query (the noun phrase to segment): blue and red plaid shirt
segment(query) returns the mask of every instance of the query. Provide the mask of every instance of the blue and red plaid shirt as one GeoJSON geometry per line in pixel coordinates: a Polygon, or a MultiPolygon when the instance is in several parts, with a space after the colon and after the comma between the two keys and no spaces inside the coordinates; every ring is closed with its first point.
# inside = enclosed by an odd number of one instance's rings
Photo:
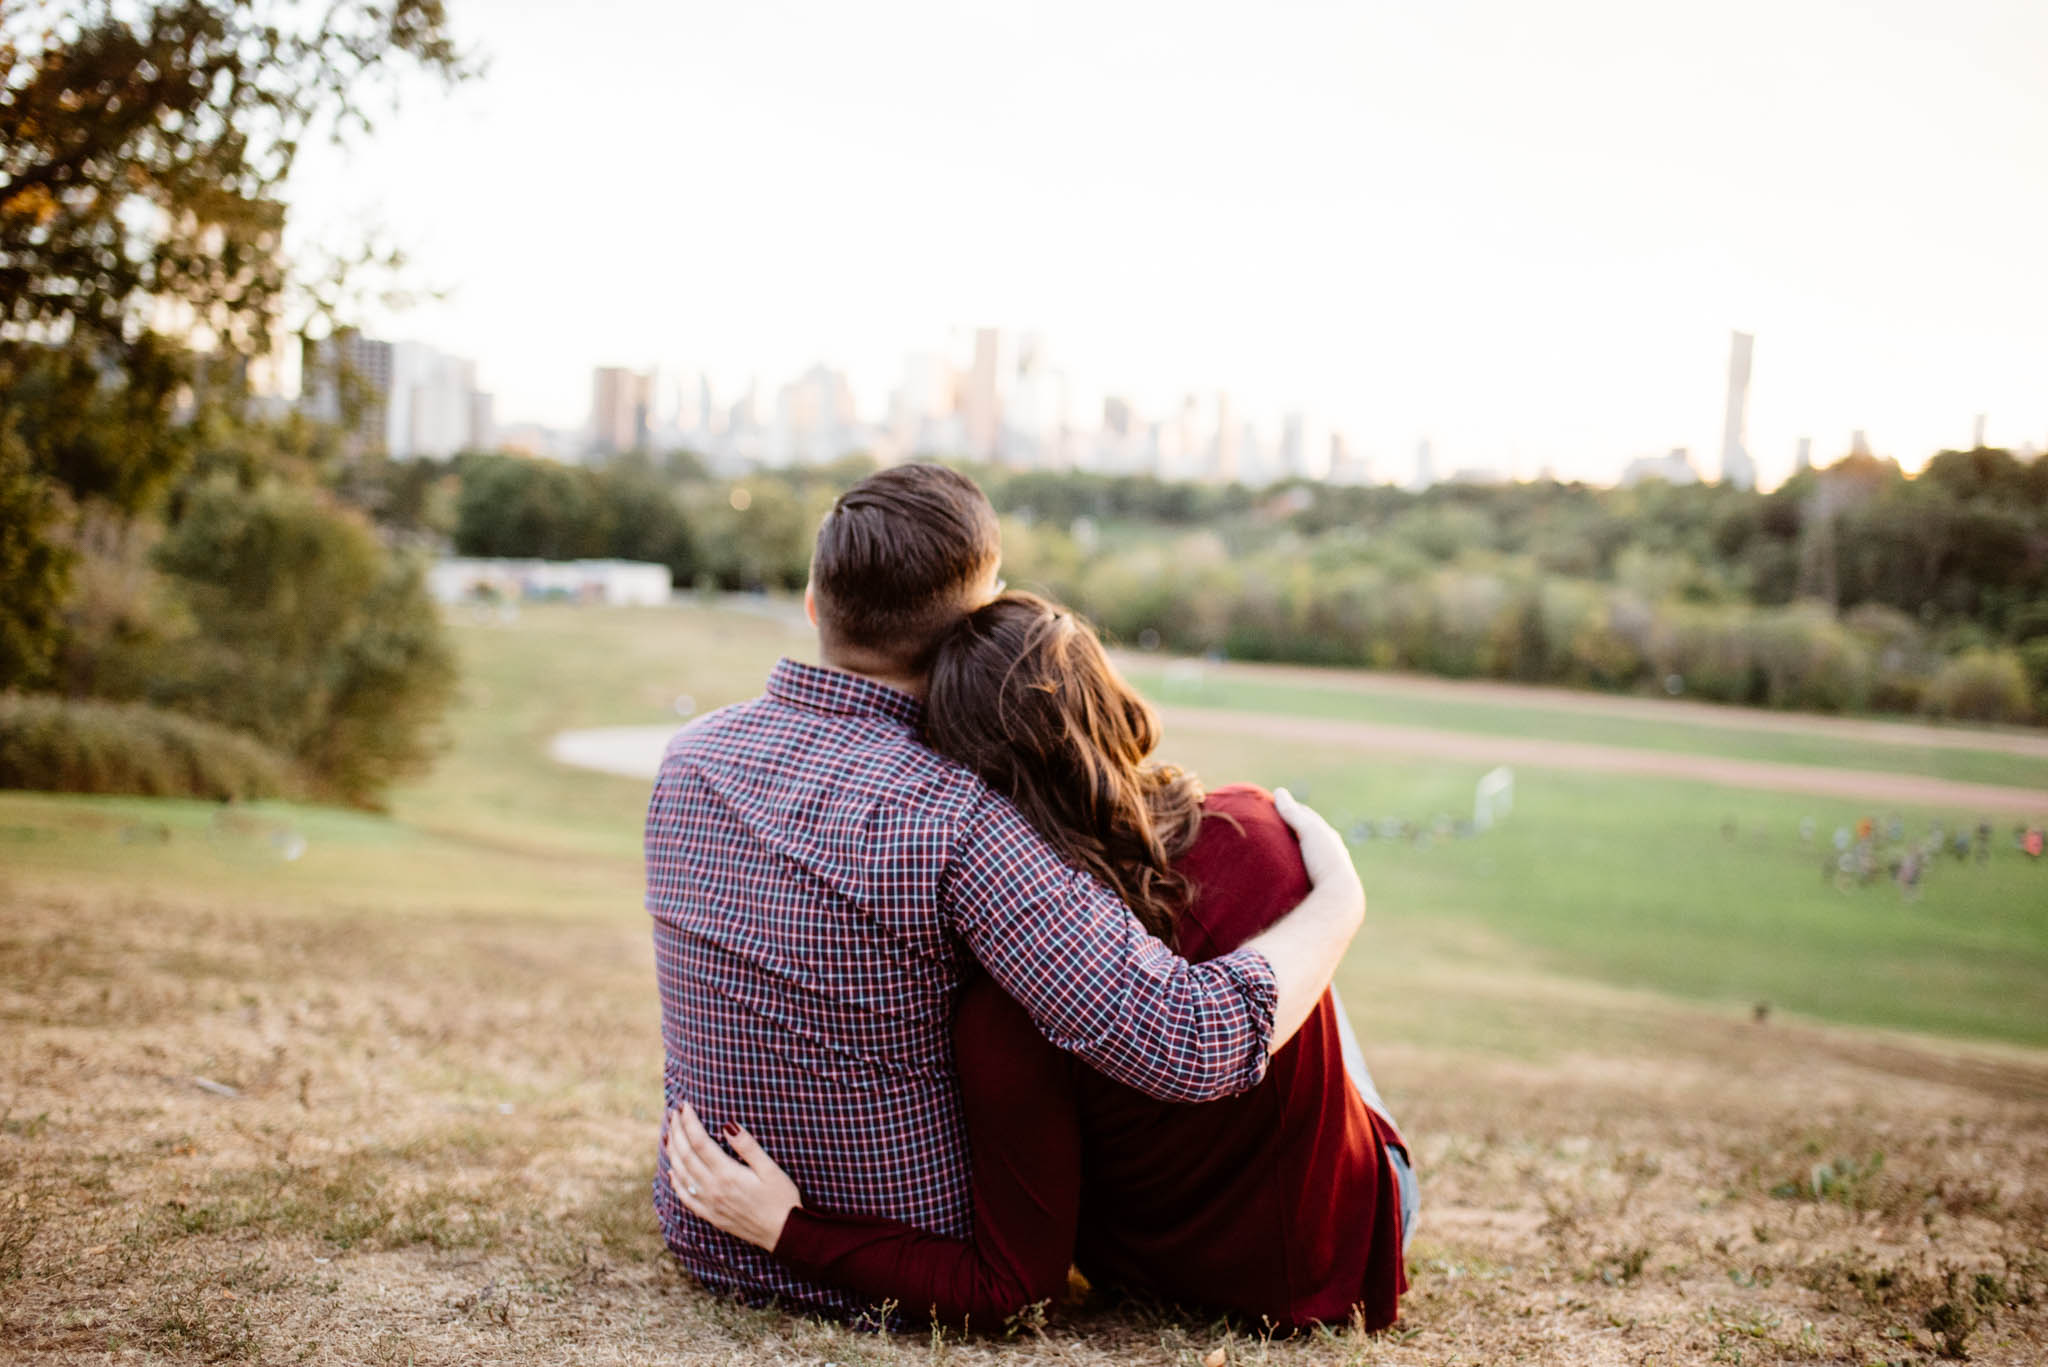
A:
{"type": "MultiPolygon", "coordinates": [[[[1257,1082],[1265,1069],[1276,989],[1269,964],[1249,950],[1190,966],[1145,931],[1113,893],[1062,861],[1003,797],[917,741],[918,700],[854,675],[782,660],[760,698],[717,711],[684,729],[670,745],[650,802],[644,847],[663,1020],[666,1105],[688,1101],[714,1133],[727,1120],[746,1125],[810,1200],[825,1208],[887,1216],[956,1239],[971,1229],[969,1170],[950,1041],[955,996],[977,961],[1026,1010],[1046,1037],[1110,1077],[1165,1100],[1199,1101],[1239,1092],[1257,1082]]],[[[658,1148],[655,1205],[668,1246],[707,1287],[850,1317],[870,1309],[857,1297],[802,1279],[764,1252],[691,1217],[674,1199],[658,1148]]]]}

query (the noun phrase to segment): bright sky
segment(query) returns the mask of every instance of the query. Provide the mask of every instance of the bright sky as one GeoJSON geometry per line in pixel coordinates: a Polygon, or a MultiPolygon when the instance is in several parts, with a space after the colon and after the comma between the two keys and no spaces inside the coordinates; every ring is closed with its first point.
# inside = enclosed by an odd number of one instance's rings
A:
{"type": "Polygon", "coordinates": [[[381,226],[451,298],[379,325],[477,358],[503,421],[581,423],[594,364],[704,365],[731,392],[757,374],[764,394],[818,359],[846,368],[870,417],[901,377],[903,357],[975,324],[1042,331],[1085,402],[1124,392],[1157,417],[1183,393],[1221,390],[1269,427],[1297,403],[1349,432],[1387,477],[1407,477],[1418,437],[1433,439],[1440,471],[1467,464],[1609,479],[1628,457],[1685,445],[1708,473],[1717,468],[1729,329],[1755,332],[1750,444],[1766,484],[1788,471],[1799,435],[1832,460],[1859,427],[1909,467],[1968,438],[1979,411],[1993,443],[2048,445],[2048,3],[2039,0],[1729,0],[1681,7],[1630,0],[1433,0],[1427,4],[866,0],[862,3],[450,0],[457,35],[489,56],[488,75],[451,96],[420,90],[349,160],[325,152],[303,163],[301,232],[381,226]]]}

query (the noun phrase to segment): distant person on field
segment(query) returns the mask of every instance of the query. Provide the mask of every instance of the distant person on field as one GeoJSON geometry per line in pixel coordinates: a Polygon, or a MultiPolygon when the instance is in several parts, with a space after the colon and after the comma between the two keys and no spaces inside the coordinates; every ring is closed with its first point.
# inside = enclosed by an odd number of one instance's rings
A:
{"type": "MultiPolygon", "coordinates": [[[[1292,911],[1230,953],[1192,965],[1159,942],[1105,884],[1082,870],[974,772],[925,748],[918,735],[932,654],[941,638],[1000,591],[995,513],[973,481],[935,465],[903,465],[872,475],[839,497],[818,531],[805,605],[818,629],[822,667],[782,660],[761,697],[698,718],[669,745],[646,820],[646,887],[662,1006],[667,1110],[684,1105],[720,1134],[742,1121],[820,1207],[904,1222],[942,1238],[966,1238],[973,1227],[970,1173],[951,1029],[963,986],[982,973],[1014,1000],[1046,1039],[1110,1078],[1160,1100],[1200,1103],[1255,1086],[1273,1056],[1317,1010],[1337,962],[1362,920],[1364,897],[1340,837],[1312,812],[1281,802],[1315,882],[1292,911]]],[[[698,1281],[755,1300],[857,1316],[872,1299],[807,1275],[684,1211],[662,1149],[653,1194],[666,1242],[698,1281]]]]}
{"type": "MultiPolygon", "coordinates": [[[[1059,1296],[1076,1261],[1091,1282],[1288,1328],[1361,1317],[1369,1330],[1393,1323],[1404,1282],[1401,1245],[1412,1228],[1415,1186],[1406,1155],[1339,1005],[1329,993],[1259,1084],[1241,1095],[1195,1104],[1158,1100],[1062,1052],[1042,1038],[1024,1004],[985,977],[964,991],[953,1030],[973,1176],[973,1230],[945,1240],[912,1225],[818,1199],[742,1134],[736,1162],[685,1111],[670,1132],[671,1168],[683,1205],[819,1280],[957,1322],[996,1328],[1024,1307],[1059,1296]]],[[[927,742],[1002,793],[1057,850],[1119,892],[1152,931],[1197,962],[1225,956],[1283,915],[1310,887],[1301,852],[1267,792],[1241,785],[1205,793],[1190,774],[1150,761],[1159,734],[1155,713],[1117,674],[1088,624],[1040,598],[1015,594],[987,603],[941,642],[932,672],[924,728],[927,742]]]]}

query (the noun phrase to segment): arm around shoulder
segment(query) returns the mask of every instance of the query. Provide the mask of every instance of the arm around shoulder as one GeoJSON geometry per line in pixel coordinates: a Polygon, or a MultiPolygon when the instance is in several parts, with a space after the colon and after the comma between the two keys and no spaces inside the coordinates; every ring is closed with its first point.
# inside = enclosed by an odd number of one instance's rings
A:
{"type": "Polygon", "coordinates": [[[1242,1091],[1262,1077],[1272,1030],[1275,990],[1268,957],[1244,951],[1192,966],[1146,932],[1120,900],[1091,878],[1067,865],[1008,803],[991,793],[970,817],[952,855],[942,891],[943,910],[992,979],[1023,1007],[1044,1037],[1110,1077],[1164,1101],[1202,1101],[1242,1091]]]}

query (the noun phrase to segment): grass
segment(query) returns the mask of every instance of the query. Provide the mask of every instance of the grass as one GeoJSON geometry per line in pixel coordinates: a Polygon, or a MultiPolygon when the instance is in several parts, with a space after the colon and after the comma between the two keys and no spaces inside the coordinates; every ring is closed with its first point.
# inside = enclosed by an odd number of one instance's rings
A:
{"type": "MultiPolygon", "coordinates": [[[[1484,839],[1360,845],[1374,911],[1343,980],[1382,1084],[1415,1145],[1426,1194],[1402,1326],[1376,1339],[1338,1328],[1281,1343],[1248,1326],[1087,1293],[1011,1339],[928,1334],[888,1339],[716,1301],[682,1280],[654,1234],[646,1189],[659,1102],[657,1017],[637,875],[643,783],[557,769],[543,755],[554,729],[673,718],[677,692],[707,707],[752,694],[774,655],[808,645],[773,618],[730,613],[559,610],[458,629],[469,679],[443,765],[382,817],[316,808],[0,794],[0,1359],[10,1362],[605,1363],[1203,1363],[1742,1362],[2039,1361],[2048,1350],[2048,1058],[2028,1047],[2043,1013],[2038,867],[2014,858],[1940,869],[1911,907],[1885,886],[1844,894],[1822,885],[1797,824],[1852,816],[1821,802],[1562,773],[1525,771],[1513,819],[1484,839]],[[1988,1037],[1977,1045],[1814,1024],[1804,1015],[1988,1037]],[[1779,1007],[1761,1026],[1747,1011],[1757,997],[1779,1007]]],[[[1188,737],[1176,754],[1213,778],[1293,783],[1340,822],[1463,810],[1474,775],[1467,767],[1371,763],[1220,732],[1188,737]]]]}
{"type": "Polygon", "coordinates": [[[1539,735],[1548,739],[1705,755],[1923,775],[1953,780],[2048,790],[2048,758],[1998,752],[1998,732],[1952,728],[1955,735],[1982,736],[1985,748],[1951,748],[1857,741],[1829,735],[1750,731],[1688,719],[1656,720],[1545,706],[1538,702],[1512,704],[1455,695],[1419,697],[1403,692],[1362,691],[1335,683],[1283,682],[1206,670],[1192,676],[1141,666],[1131,670],[1131,679],[1160,702],[1508,736],[1539,735]]]}
{"type": "MultiPolygon", "coordinates": [[[[1522,769],[1511,816],[1484,836],[1417,843],[1374,839],[1355,846],[1372,901],[1375,941],[1436,940],[1448,949],[1483,929],[1490,956],[1524,956],[1557,973],[1738,1004],[1758,1001],[1833,1021],[2048,1044],[2048,867],[2014,849],[2004,826],[1985,864],[1942,857],[1930,867],[1919,899],[1908,903],[1888,877],[1845,892],[1822,869],[1832,863],[1834,830],[1879,813],[1835,801],[1717,789],[1684,781],[1522,769]]],[[[1440,814],[1466,816],[1480,768],[1383,760],[1364,765],[1269,747],[1244,761],[1268,782],[1285,782],[1345,829],[1395,817],[1426,826],[1440,814]]],[[[1913,839],[1940,821],[1956,829],[1954,813],[1907,810],[1895,814],[1913,839]]]]}

